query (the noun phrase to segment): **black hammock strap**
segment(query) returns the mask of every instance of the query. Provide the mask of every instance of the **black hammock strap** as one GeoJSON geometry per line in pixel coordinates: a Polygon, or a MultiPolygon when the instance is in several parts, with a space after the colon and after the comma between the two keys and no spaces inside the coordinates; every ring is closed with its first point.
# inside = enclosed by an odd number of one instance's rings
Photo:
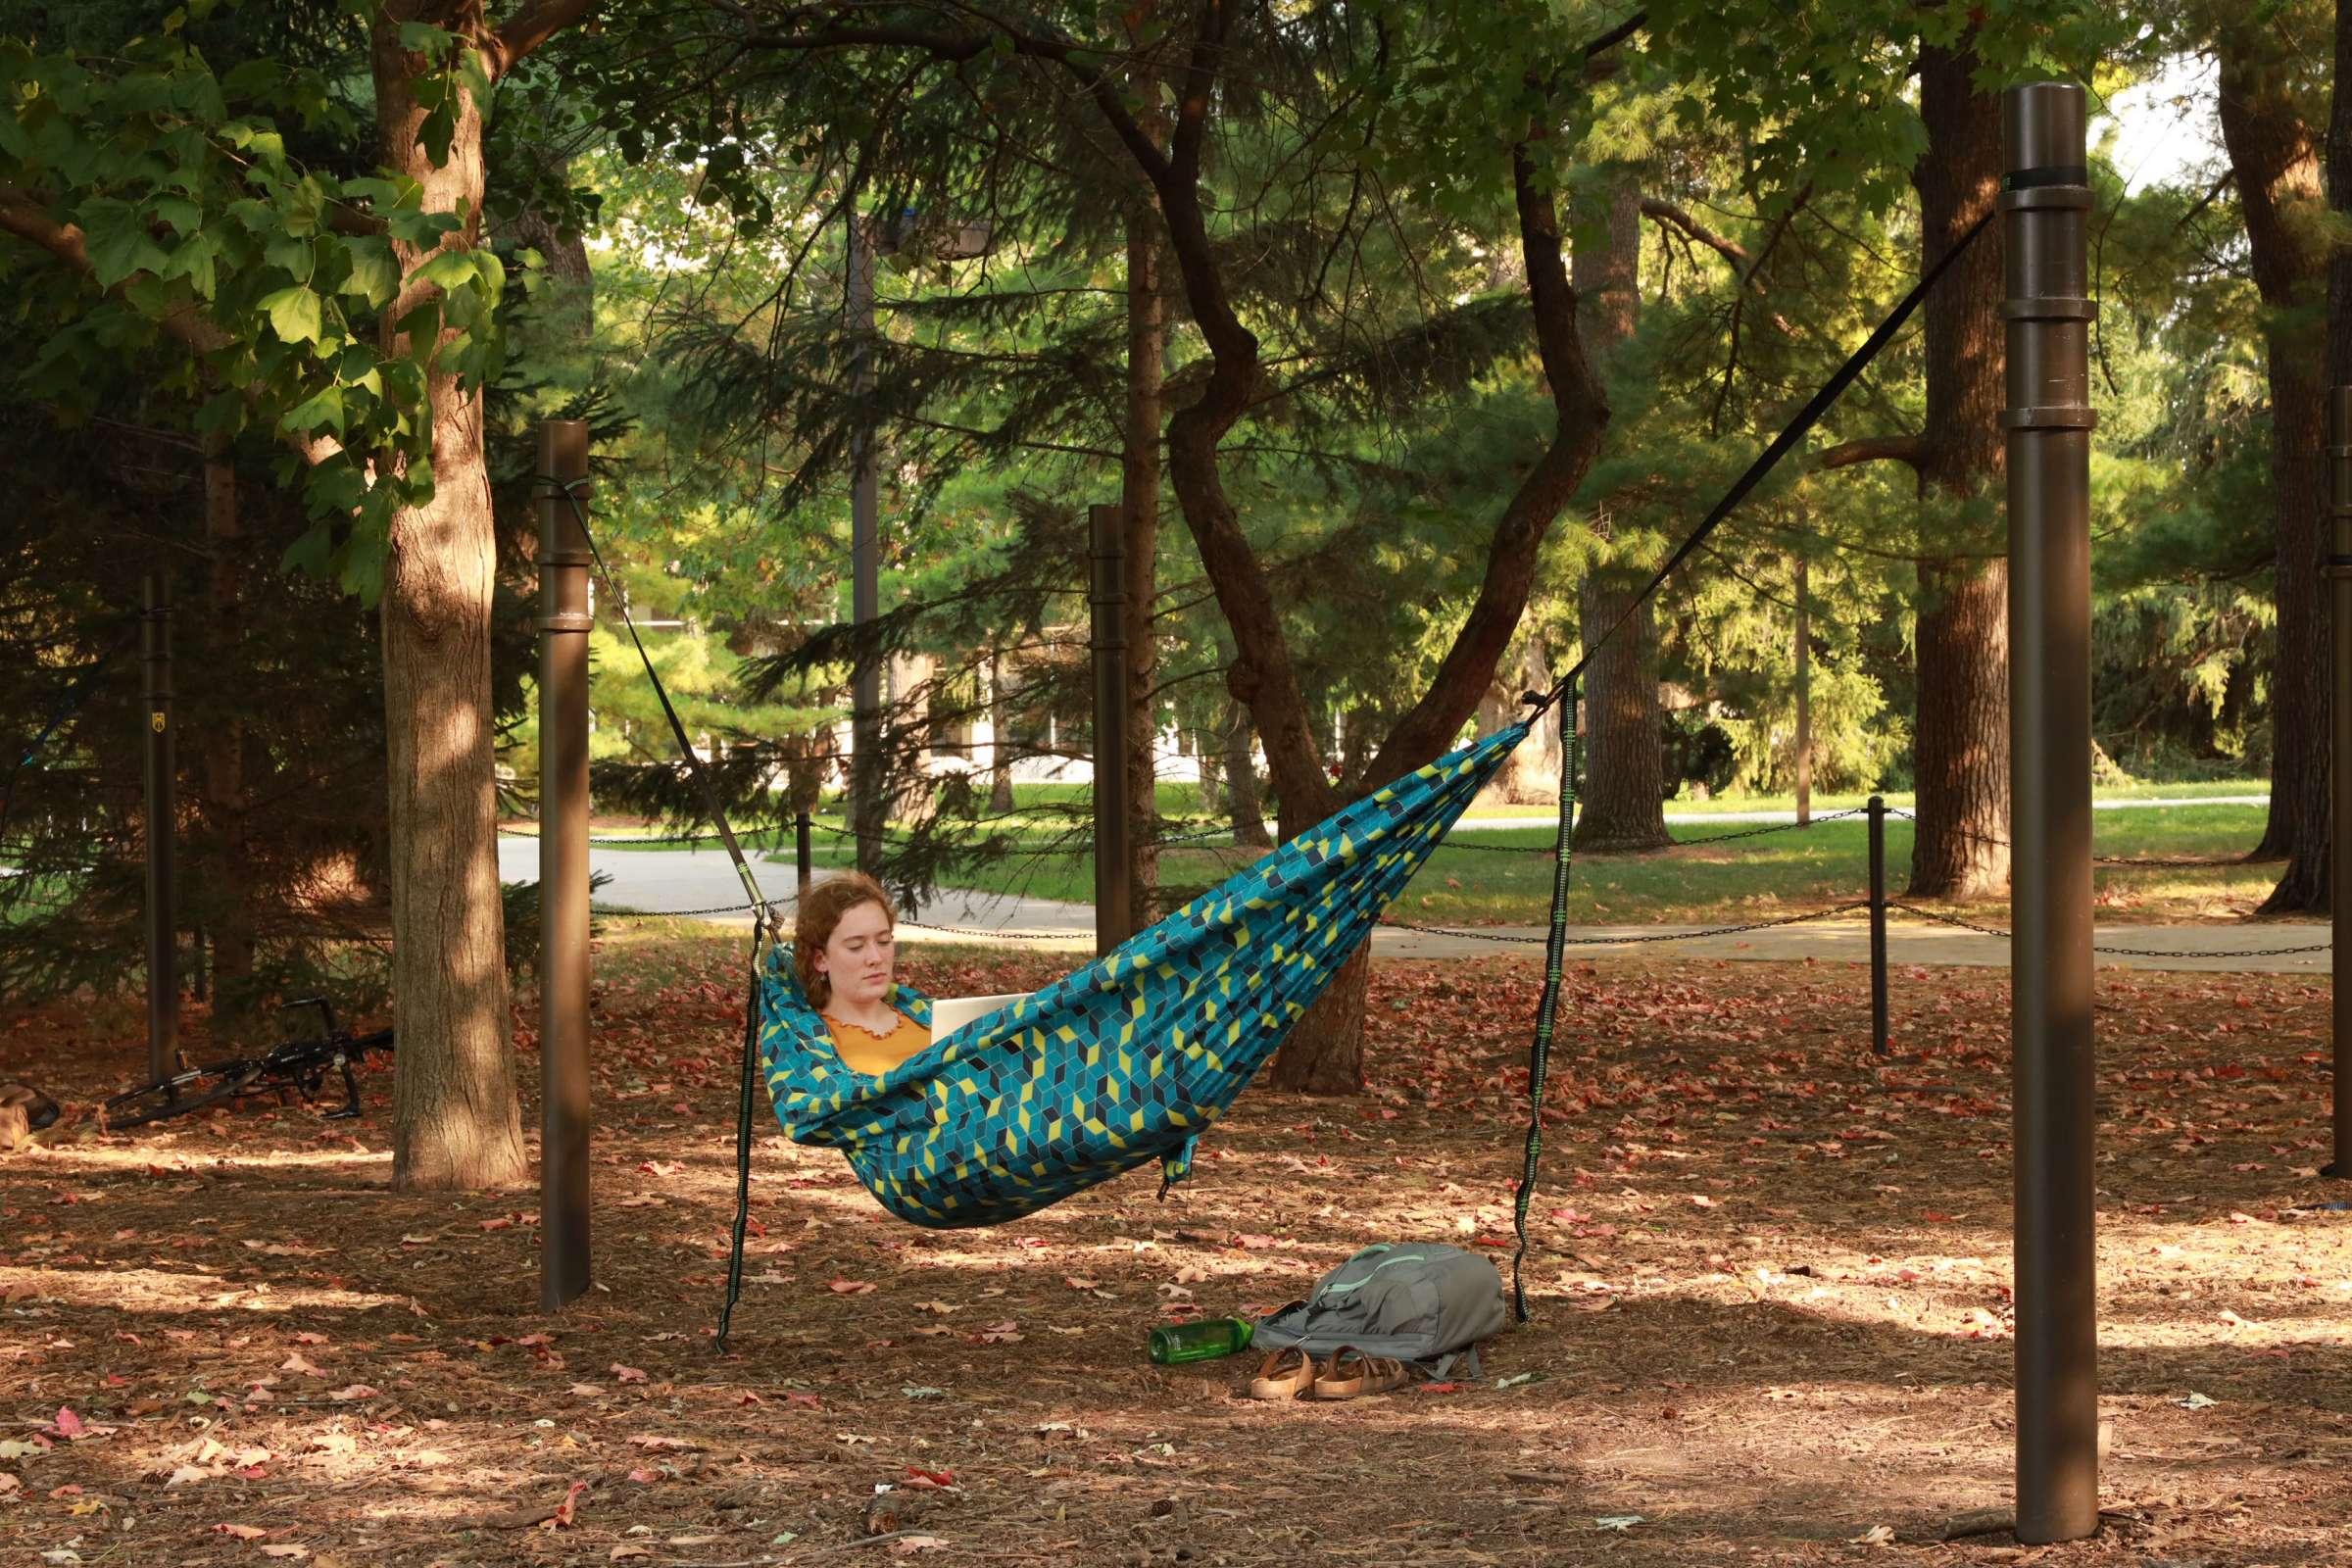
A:
{"type": "Polygon", "coordinates": [[[1562,717],[1563,756],[1556,850],[1555,884],[1546,945],[1545,979],[1529,1056],[1530,1120],[1525,1142],[1523,1168],[1514,1197],[1513,1304],[1517,1320],[1529,1319],[1521,1268],[1528,1249],[1527,1220],[1539,1172],[1548,1061],[1563,980],[1567,923],[1566,902],[1571,880],[1574,817],[1580,748],[1575,691],[1571,688],[1562,717]]]}
{"type": "Polygon", "coordinates": [[[782,929],[766,901],[723,810],[716,786],[696,750],[629,613],[621,588],[605,562],[586,517],[580,492],[588,482],[539,474],[538,482],[566,500],[596,566],[619,612],[664,713],[678,749],[702,793],[705,809],[742,881],[755,916],[747,984],[737,1137],[737,1204],[733,1223],[727,1288],[715,1341],[716,1350],[726,1349],[733,1309],[741,1293],[743,1255],[748,1222],[751,1136],[755,1093],[760,960],[764,942],[782,929]]]}
{"type": "Polygon", "coordinates": [[[1732,512],[1809,432],[1858,375],[1893,338],[1937,281],[1987,226],[1994,213],[1988,211],[1940,258],[1738,478],[1599,637],[1587,642],[1582,656],[1545,696],[1532,699],[1531,719],[1568,697],[1563,725],[1563,775],[1554,893],[1546,951],[1546,977],[1530,1051],[1530,1109],[1523,1169],[1514,1200],[1515,1251],[1513,1261],[1514,1309],[1520,1322],[1529,1317],[1521,1268],[1528,1247],[1526,1223],[1538,1177],[1548,1059],[1563,975],[1567,899],[1570,883],[1577,749],[1575,696],[1578,681],[1601,650],[1732,512]]]}
{"type": "Polygon", "coordinates": [[[773,930],[773,917],[722,808],[716,787],[694,746],[630,615],[622,589],[605,562],[593,531],[589,528],[580,493],[590,481],[583,479],[569,481],[551,475],[538,475],[538,482],[566,500],[599,573],[605,581],[656,693],[679,752],[703,796],[705,809],[734,865],[755,912],[773,930]]]}

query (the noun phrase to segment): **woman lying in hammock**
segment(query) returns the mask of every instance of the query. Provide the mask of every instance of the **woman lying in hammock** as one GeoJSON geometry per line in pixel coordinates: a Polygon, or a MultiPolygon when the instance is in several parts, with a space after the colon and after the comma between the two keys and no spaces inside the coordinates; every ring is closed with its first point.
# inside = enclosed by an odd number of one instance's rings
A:
{"type": "Polygon", "coordinates": [[[873,877],[853,870],[818,883],[801,900],[796,922],[794,965],[802,989],[822,1015],[842,1063],[860,1074],[881,1075],[924,1050],[931,1042],[931,1030],[891,1004],[895,992],[895,908],[886,891],[873,877]]]}

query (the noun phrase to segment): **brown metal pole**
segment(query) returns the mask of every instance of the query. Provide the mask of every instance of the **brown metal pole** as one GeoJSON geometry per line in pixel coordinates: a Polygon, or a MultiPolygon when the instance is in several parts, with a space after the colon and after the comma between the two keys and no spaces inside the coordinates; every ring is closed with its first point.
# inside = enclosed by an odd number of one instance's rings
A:
{"type": "Polygon", "coordinates": [[[1098,955],[1108,953],[1133,934],[1130,784],[1126,761],[1131,707],[1126,662],[1123,508],[1098,504],[1091,509],[1093,588],[1094,746],[1096,888],[1098,955]]]}
{"type": "Polygon", "coordinates": [[[179,992],[174,924],[175,889],[175,757],[171,621],[172,607],[169,575],[159,570],[145,577],[142,633],[146,720],[144,739],[144,795],[146,858],[148,1071],[150,1082],[162,1082],[176,1073],[179,992]]]}
{"type": "Polygon", "coordinates": [[[2000,200],[2006,277],[2007,457],[2012,769],[2014,1169],[2018,1539],[2031,1545],[2090,1537],[2098,1525],[2094,1167],[2094,1083],[2090,748],[2088,462],[2094,416],[2089,406],[2087,332],[2096,310],[2087,288],[2085,94],[2079,84],[2049,82],[2009,88],[2003,95],[2005,181],[2000,200]]]}
{"type": "Polygon", "coordinates": [[[813,882],[811,833],[811,813],[804,810],[795,814],[797,882],[798,896],[804,900],[808,895],[813,882]]]}
{"type": "Polygon", "coordinates": [[[2332,1159],[2325,1174],[2352,1178],[2352,983],[2347,982],[2352,966],[2352,386],[2334,387],[2331,402],[2330,465],[2332,480],[2331,529],[2327,573],[2330,583],[2332,680],[2330,698],[2332,749],[2329,892],[2332,928],[2332,1159]]]}
{"type": "Polygon", "coordinates": [[[588,427],[582,420],[549,420],[540,429],[541,511],[540,847],[542,1128],[541,1198],[542,1306],[557,1309],[584,1293],[590,1286],[589,906],[588,662],[591,553],[579,518],[587,504],[588,427]]]}
{"type": "Polygon", "coordinates": [[[1794,570],[1795,626],[1794,631],[1794,675],[1796,710],[1795,805],[1797,825],[1806,826],[1811,821],[1812,739],[1810,703],[1808,564],[1799,556],[1794,570]]]}
{"type": "Polygon", "coordinates": [[[1884,1057],[1890,1053],[1886,930],[1886,887],[1885,842],[1886,808],[1883,797],[1874,795],[1868,801],[1869,909],[1872,989],[1873,1054],[1884,1057]]]}

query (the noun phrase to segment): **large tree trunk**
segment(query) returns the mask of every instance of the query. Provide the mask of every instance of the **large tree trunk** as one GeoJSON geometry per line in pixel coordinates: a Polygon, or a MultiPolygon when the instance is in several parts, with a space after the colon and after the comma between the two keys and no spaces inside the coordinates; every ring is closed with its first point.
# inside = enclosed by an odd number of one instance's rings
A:
{"type": "MultiPolygon", "coordinates": [[[[381,612],[389,749],[394,991],[400,1039],[395,1085],[394,1181],[404,1189],[462,1189],[516,1184],[528,1176],[510,1044],[495,835],[490,660],[494,540],[483,438],[483,401],[445,373],[430,376],[434,491],[429,503],[394,514],[381,612]]],[[[425,114],[415,93],[427,62],[399,46],[399,23],[439,19],[444,9],[425,0],[395,0],[378,11],[372,27],[372,58],[383,165],[421,187],[424,212],[465,212],[470,219],[444,246],[463,249],[477,242],[485,180],[481,116],[467,88],[447,161],[436,168],[418,140],[425,114]]],[[[433,291],[412,280],[384,318],[398,321],[433,291]]],[[[395,244],[410,276],[424,255],[395,244]]]]}
{"type": "Polygon", "coordinates": [[[1990,897],[2007,888],[2009,774],[2006,717],[2007,643],[2005,562],[1920,563],[1921,597],[1916,635],[1917,697],[1915,745],[1918,826],[1908,897],[1990,897]]]}
{"type": "MultiPolygon", "coordinates": [[[[214,727],[204,743],[205,794],[217,841],[219,885],[210,921],[213,950],[212,987],[218,1015],[240,1016],[257,1004],[252,989],[255,955],[255,897],[253,857],[247,834],[242,720],[232,718],[214,727]]],[[[217,676],[243,676],[241,530],[232,442],[223,435],[206,441],[203,471],[206,535],[213,559],[210,591],[217,676]]]]}
{"type": "MultiPolygon", "coordinates": [[[[1395,779],[1442,755],[1473,712],[1524,613],[1542,543],[1597,456],[1610,415],[1604,391],[1590,368],[1579,331],[1577,298],[1563,252],[1561,224],[1550,181],[1541,172],[1533,143],[1545,132],[1539,127],[1510,151],[1510,167],[1537,346],[1556,416],[1552,440],[1522,479],[1498,520],[1478,598],[1427,690],[1394,729],[1364,775],[1367,788],[1395,779]]],[[[1270,1081],[1276,1087],[1331,1092],[1361,1087],[1367,944],[1344,965],[1326,996],[1301,1018],[1276,1058],[1270,1081]]],[[[1278,768],[1285,837],[1310,824],[1315,817],[1300,812],[1295,824],[1289,772],[1278,768]]],[[[1305,740],[1302,724],[1283,737],[1286,745],[1305,740]]],[[[1234,627],[1246,660],[1251,646],[1234,627]]]]}
{"type": "Polygon", "coordinates": [[[2273,737],[2272,800],[2265,834],[2254,858],[2289,857],[2287,871],[2263,907],[2268,912],[2327,906],[2330,759],[2328,691],[2330,616],[2321,577],[2327,428],[2325,357],[2318,345],[2327,297],[2328,252],[2317,220],[2322,202],[2318,132],[2297,113],[2288,63],[2271,29],[2228,27],[2216,39],[2220,58],[2219,119],[2245,220],[2252,270],[2266,311],[2267,369],[2271,396],[2277,622],[2271,682],[2273,737]]]}
{"type": "MultiPolygon", "coordinates": [[[[2007,886],[2009,773],[2005,556],[1997,511],[1986,499],[2005,471],[2005,445],[1997,417],[2005,397],[2001,249],[1997,224],[1982,234],[1925,301],[1926,424],[1915,451],[1923,529],[1916,642],[1918,701],[1914,748],[1917,822],[1910,898],[1970,898],[1999,895],[2007,886]]],[[[1935,266],[1996,201],[2001,164],[1998,101],[1974,91],[1974,52],[1928,47],[1921,54],[1921,105],[1930,146],[1913,172],[1922,212],[1922,271],[1935,266]]]]}
{"type": "MultiPolygon", "coordinates": [[[[2327,381],[2331,386],[2352,385],[2352,246],[2339,245],[2332,252],[2328,268],[2327,298],[2327,381]]],[[[2332,94],[2326,152],[2326,180],[2328,205],[2339,225],[2352,211],[2352,87],[2339,87],[2332,94]]],[[[2328,825],[2327,845],[2306,851],[2301,859],[2315,862],[2321,882],[2320,896],[2306,906],[2333,908],[2331,880],[2333,816],[2332,743],[2334,723],[2330,681],[2320,688],[2328,704],[2323,756],[2327,758],[2326,812],[2321,820],[2328,825]]],[[[2336,9],[2333,82],[2352,83],[2352,5],[2339,5],[2336,9]]],[[[2332,671],[2333,596],[2330,584],[2319,593],[2318,603],[2323,625],[2314,631],[2326,653],[2315,650],[2314,662],[2327,657],[2332,671]]],[[[2322,521],[2319,547],[2332,554],[2334,546],[2332,525],[2322,521]]],[[[2286,881],[2297,881],[2292,864],[2286,881]]]]}
{"type": "MultiPolygon", "coordinates": [[[[1635,562],[1606,558],[1591,569],[1579,594],[1579,615],[1586,660],[1587,771],[1575,840],[1578,850],[1642,851],[1670,844],[1663,818],[1663,763],[1656,630],[1651,604],[1635,599],[1648,574],[1635,562]]],[[[1622,171],[1611,181],[1605,219],[1606,246],[1580,250],[1573,261],[1586,361],[1601,368],[1630,341],[1636,326],[1641,210],[1639,184],[1622,171]]],[[[1605,501],[1593,526],[1603,539],[1611,534],[1605,501]]]]}
{"type": "MultiPolygon", "coordinates": [[[[1479,796],[1478,805],[1557,805],[1562,762],[1561,707],[1547,710],[1479,796]]],[[[1524,641],[1519,658],[1497,672],[1479,708],[1476,732],[1483,740],[1518,722],[1525,712],[1524,693],[1546,693],[1555,679],[1539,638],[1531,636],[1524,641]]]]}
{"type": "Polygon", "coordinates": [[[1248,711],[1241,704],[1230,704],[1219,743],[1223,749],[1222,767],[1229,817],[1237,846],[1271,849],[1273,842],[1266,823],[1253,757],[1254,734],[1248,711]]]}
{"type": "Polygon", "coordinates": [[[1583,707],[1586,767],[1573,843],[1579,851],[1637,852],[1661,849],[1670,843],[1663,818],[1663,763],[1655,624],[1649,603],[1633,603],[1640,584],[1622,573],[1596,571],[1587,580],[1579,600],[1588,660],[1583,707]],[[1625,616],[1617,636],[1596,649],[1597,640],[1625,616]]]}
{"type": "Polygon", "coordinates": [[[1126,221],[1128,332],[1127,337],[1127,403],[1122,470],[1122,494],[1130,728],[1124,749],[1129,779],[1131,866],[1130,929],[1140,931],[1152,923],[1159,861],[1159,815],[1156,798],[1156,552],[1161,482],[1160,436],[1165,321],[1156,225],[1148,210],[1130,210],[1126,221]]]}

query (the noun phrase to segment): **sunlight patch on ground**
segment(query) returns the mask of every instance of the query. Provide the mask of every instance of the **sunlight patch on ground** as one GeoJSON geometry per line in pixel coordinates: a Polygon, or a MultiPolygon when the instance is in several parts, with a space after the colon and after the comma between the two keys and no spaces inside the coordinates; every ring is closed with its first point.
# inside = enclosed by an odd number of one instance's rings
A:
{"type": "Polygon", "coordinates": [[[211,1274],[119,1267],[85,1273],[61,1267],[0,1266],[0,1298],[16,1299],[20,1287],[31,1293],[24,1300],[131,1312],[195,1312],[228,1308],[267,1313],[321,1308],[348,1310],[414,1306],[408,1297],[283,1283],[239,1284],[211,1274]]]}
{"type": "Polygon", "coordinates": [[[280,1170],[291,1168],[382,1168],[388,1175],[392,1158],[390,1152],[358,1148],[307,1150],[294,1149],[257,1150],[246,1148],[223,1153],[198,1152],[172,1145],[90,1143],[36,1145],[36,1153],[55,1163],[104,1169],[155,1169],[175,1174],[214,1175],[238,1169],[280,1170]]]}

